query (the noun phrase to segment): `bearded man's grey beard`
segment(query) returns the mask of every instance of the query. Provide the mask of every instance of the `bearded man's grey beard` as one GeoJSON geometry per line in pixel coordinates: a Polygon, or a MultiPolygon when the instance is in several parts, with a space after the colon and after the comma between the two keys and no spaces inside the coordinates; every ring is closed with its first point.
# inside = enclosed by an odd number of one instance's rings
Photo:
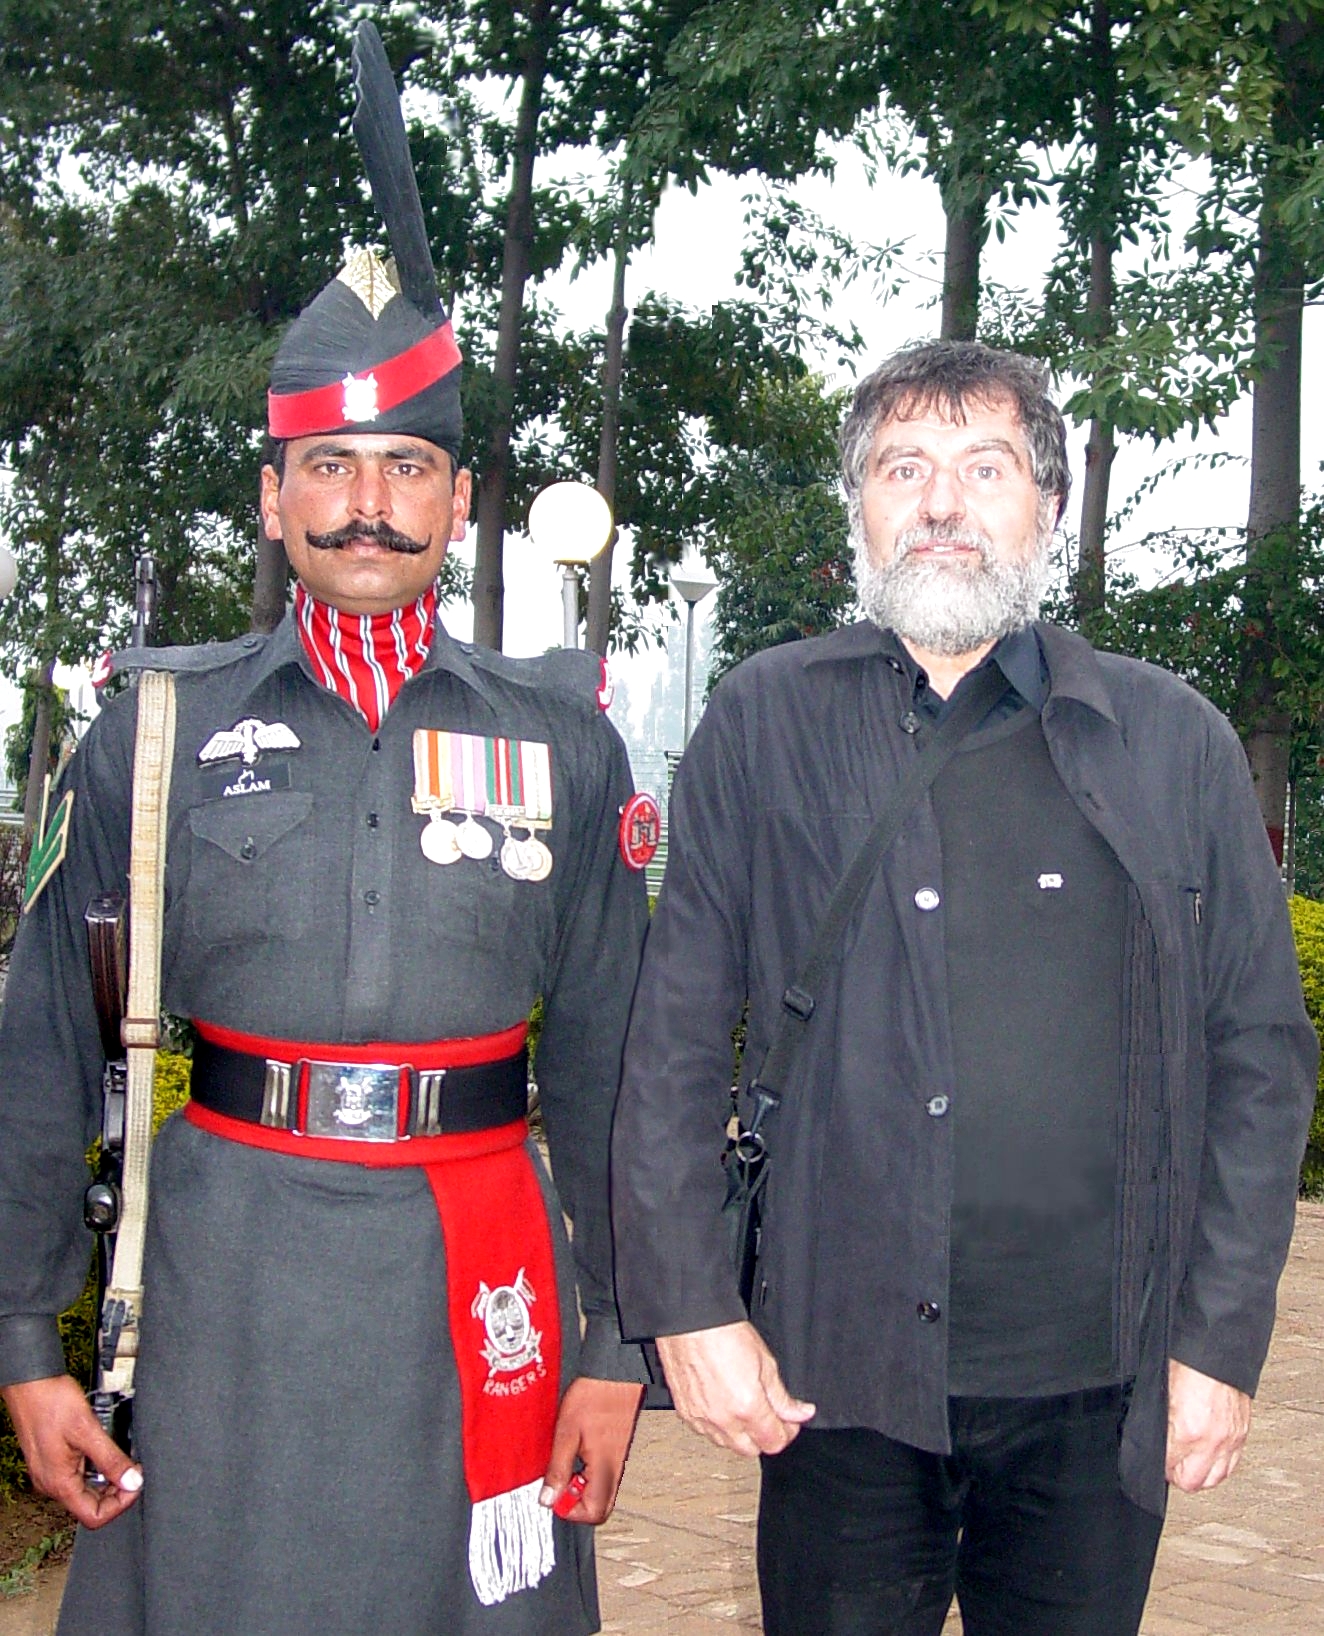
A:
{"type": "Polygon", "coordinates": [[[949,521],[906,530],[897,537],[893,558],[886,566],[874,567],[859,523],[851,527],[857,592],[864,615],[879,628],[893,630],[923,650],[948,657],[962,655],[1019,630],[1037,617],[1051,574],[1049,555],[1051,530],[1041,527],[1033,555],[1024,562],[1008,563],[994,556],[991,540],[981,532],[949,521]],[[978,565],[916,558],[911,554],[917,544],[936,539],[978,551],[978,565]]]}

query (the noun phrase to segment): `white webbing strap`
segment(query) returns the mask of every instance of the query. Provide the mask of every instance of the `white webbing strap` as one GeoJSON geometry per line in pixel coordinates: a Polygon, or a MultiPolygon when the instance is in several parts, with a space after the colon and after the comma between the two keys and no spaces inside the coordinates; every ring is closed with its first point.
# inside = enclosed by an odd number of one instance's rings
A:
{"type": "Polygon", "coordinates": [[[148,1203],[148,1171],[152,1130],[155,1054],[159,1041],[161,940],[164,902],[165,844],[175,729],[175,695],[173,674],[147,670],[140,676],[133,778],[129,883],[130,942],[127,1014],[121,1027],[127,1065],[120,1215],[105,1310],[122,1301],[123,1326],[119,1329],[113,1370],[102,1381],[107,1389],[127,1393],[132,1390],[142,1299],[142,1262],[148,1203]]]}

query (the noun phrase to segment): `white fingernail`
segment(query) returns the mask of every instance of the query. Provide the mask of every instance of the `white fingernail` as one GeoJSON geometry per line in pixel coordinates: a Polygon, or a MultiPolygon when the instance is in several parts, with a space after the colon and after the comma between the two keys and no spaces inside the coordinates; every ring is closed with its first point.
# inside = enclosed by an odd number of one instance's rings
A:
{"type": "Polygon", "coordinates": [[[143,1475],[140,1469],[136,1467],[130,1467],[122,1475],[118,1481],[118,1487],[124,1492],[138,1492],[143,1486],[143,1475]]]}
{"type": "Polygon", "coordinates": [[[554,1505],[558,1491],[549,1485],[544,1485],[539,1495],[538,1503],[543,1507],[550,1508],[554,1505]]]}

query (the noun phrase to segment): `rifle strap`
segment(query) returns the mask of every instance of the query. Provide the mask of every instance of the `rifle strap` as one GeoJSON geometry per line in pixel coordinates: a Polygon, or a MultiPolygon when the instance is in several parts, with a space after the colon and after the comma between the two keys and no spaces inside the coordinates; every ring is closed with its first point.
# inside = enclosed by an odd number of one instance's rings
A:
{"type": "Polygon", "coordinates": [[[172,673],[145,670],[140,676],[133,776],[129,884],[129,966],[127,1011],[122,1026],[127,1066],[120,1220],[103,1314],[116,1313],[109,1325],[103,1315],[103,1333],[117,1334],[114,1364],[103,1384],[126,1395],[132,1390],[142,1299],[142,1262],[148,1203],[148,1171],[152,1129],[155,1054],[160,1038],[160,983],[167,814],[175,731],[175,691],[172,673]]]}

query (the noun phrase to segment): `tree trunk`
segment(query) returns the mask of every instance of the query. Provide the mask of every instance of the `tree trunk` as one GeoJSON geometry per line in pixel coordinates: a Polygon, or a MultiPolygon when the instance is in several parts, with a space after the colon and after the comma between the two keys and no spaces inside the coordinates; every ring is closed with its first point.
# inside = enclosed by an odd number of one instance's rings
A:
{"type": "Polygon", "coordinates": [[[249,628],[258,632],[272,632],[280,622],[285,612],[287,587],[288,563],[282,542],[267,540],[263,531],[259,531],[256,554],[254,581],[249,628]]]}
{"type": "MultiPolygon", "coordinates": [[[[1091,92],[1089,98],[1094,152],[1090,208],[1089,280],[1082,337],[1095,346],[1114,332],[1113,252],[1117,241],[1118,180],[1121,162],[1117,114],[1118,90],[1108,0],[1095,0],[1091,17],[1091,92]]],[[[1097,416],[1091,421],[1082,498],[1078,558],[1073,595],[1077,623],[1084,623],[1090,614],[1102,611],[1105,603],[1106,567],[1106,529],[1111,469],[1116,450],[1113,426],[1097,416]]]]}
{"type": "MultiPolygon", "coordinates": [[[[1074,588],[1076,620],[1081,623],[1089,614],[1103,609],[1105,602],[1106,560],[1106,529],[1111,468],[1117,448],[1112,427],[1106,420],[1096,417],[1091,421],[1081,505],[1077,571],[1074,588]]],[[[1086,309],[1086,330],[1092,340],[1099,339],[1112,331],[1113,268],[1111,242],[1103,232],[1096,232],[1091,240],[1090,283],[1086,309]]]]}
{"type": "Polygon", "coordinates": [[[1256,351],[1263,361],[1253,388],[1250,500],[1247,527],[1247,627],[1243,668],[1247,754],[1267,830],[1277,858],[1282,862],[1291,729],[1290,715],[1280,705],[1272,665],[1274,644],[1270,549],[1283,546],[1300,524],[1301,355],[1304,271],[1277,221],[1276,201],[1266,187],[1256,274],[1256,351]]]}
{"type": "Polygon", "coordinates": [[[24,834],[33,836],[40,821],[43,790],[49,762],[54,697],[53,682],[54,660],[49,660],[33,670],[31,680],[34,691],[34,727],[23,813],[24,834]]]}
{"type": "MultiPolygon", "coordinates": [[[[1302,339],[1305,266],[1279,211],[1286,180],[1272,162],[1265,178],[1260,214],[1254,300],[1257,371],[1253,388],[1250,498],[1247,525],[1246,627],[1242,671],[1246,751],[1266,828],[1277,859],[1282,863],[1292,724],[1271,669],[1275,646],[1272,579],[1285,568],[1289,548],[1300,529],[1302,339]]],[[[1308,119],[1304,82],[1295,76],[1307,30],[1303,23],[1289,18],[1275,28],[1275,45],[1284,85],[1274,117],[1275,138],[1290,144],[1308,119]]]]}
{"type": "Polygon", "coordinates": [[[494,367],[495,419],[479,476],[475,562],[473,582],[474,641],[481,645],[500,650],[503,633],[503,554],[509,466],[518,365],[519,334],[533,238],[532,197],[538,126],[554,21],[551,0],[535,0],[529,10],[529,33],[521,78],[522,91],[512,149],[512,175],[503,248],[502,289],[494,367]]]}
{"type": "MultiPolygon", "coordinates": [[[[611,305],[607,316],[604,355],[602,421],[596,486],[614,510],[617,470],[625,326],[628,314],[625,302],[625,281],[630,252],[630,217],[634,189],[627,183],[621,204],[615,245],[611,305]]],[[[610,630],[612,565],[617,532],[614,524],[607,544],[591,564],[586,639],[587,648],[606,656],[610,630]]]]}
{"type": "Polygon", "coordinates": [[[987,233],[987,202],[983,199],[968,204],[944,199],[946,225],[941,320],[941,339],[972,340],[976,338],[980,293],[980,255],[987,233]]]}

